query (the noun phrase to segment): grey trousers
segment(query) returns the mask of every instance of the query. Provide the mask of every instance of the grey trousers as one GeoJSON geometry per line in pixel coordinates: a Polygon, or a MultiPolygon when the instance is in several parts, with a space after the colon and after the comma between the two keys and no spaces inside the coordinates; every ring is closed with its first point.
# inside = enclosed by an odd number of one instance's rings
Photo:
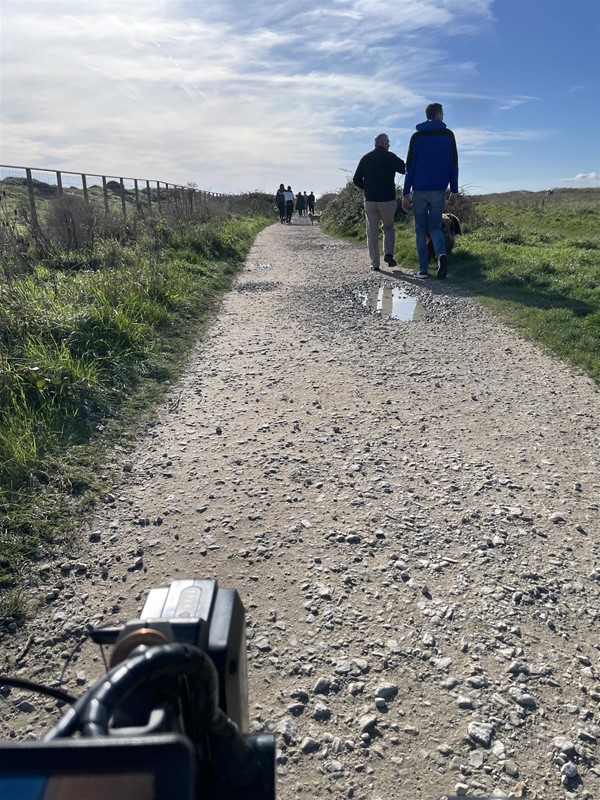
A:
{"type": "Polygon", "coordinates": [[[364,200],[366,222],[367,244],[372,267],[380,267],[380,253],[379,236],[380,222],[383,227],[383,236],[384,254],[393,255],[395,244],[394,218],[397,207],[397,201],[393,200],[380,202],[364,200]]]}

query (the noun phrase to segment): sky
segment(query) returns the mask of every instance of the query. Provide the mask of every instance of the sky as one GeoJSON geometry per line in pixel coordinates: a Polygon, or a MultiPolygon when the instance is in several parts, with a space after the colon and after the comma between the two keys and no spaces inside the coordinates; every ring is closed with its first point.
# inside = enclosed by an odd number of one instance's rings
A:
{"type": "Polygon", "coordinates": [[[227,193],[274,191],[280,183],[318,195],[343,188],[379,131],[389,133],[392,151],[405,159],[409,140],[430,101],[444,104],[444,122],[455,132],[459,153],[459,185],[469,194],[568,187],[600,187],[600,2],[593,0],[292,0],[2,0],[0,14],[0,164],[158,180],[227,193]]]}

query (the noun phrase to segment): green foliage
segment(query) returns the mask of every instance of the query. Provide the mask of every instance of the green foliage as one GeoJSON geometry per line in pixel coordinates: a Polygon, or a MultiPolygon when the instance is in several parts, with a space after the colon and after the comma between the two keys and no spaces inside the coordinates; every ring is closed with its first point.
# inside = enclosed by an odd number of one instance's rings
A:
{"type": "Polygon", "coordinates": [[[512,207],[502,204],[480,204],[480,208],[487,222],[464,237],[452,260],[452,278],[465,289],[476,295],[512,324],[518,326],[524,334],[541,342],[562,358],[582,368],[600,383],[600,208],[593,198],[591,207],[574,202],[571,194],[563,196],[564,205],[555,202],[534,208],[512,207]]]}
{"type": "MultiPolygon", "coordinates": [[[[248,197],[248,214],[223,213],[223,201],[214,215],[207,207],[197,208],[198,214],[177,218],[173,207],[161,217],[123,219],[98,213],[77,197],[51,199],[38,228],[32,224],[23,209],[0,200],[0,255],[5,255],[0,287],[0,586],[21,586],[30,570],[26,565],[69,537],[77,516],[99,490],[97,474],[90,464],[114,436],[120,440],[133,434],[143,414],[177,376],[188,351],[236,273],[258,231],[271,220],[254,212],[265,207],[265,198],[248,197]]],[[[7,609],[19,595],[18,590],[3,601],[7,609]]],[[[242,212],[245,198],[236,196],[234,205],[242,212]]]]}
{"type": "Polygon", "coordinates": [[[344,188],[336,195],[331,195],[326,198],[320,198],[320,209],[325,212],[323,219],[323,224],[326,229],[361,240],[365,239],[365,228],[364,197],[363,192],[359,189],[349,180],[344,188]]]}
{"type": "MultiPolygon", "coordinates": [[[[24,611],[27,607],[27,603],[24,592],[18,589],[15,589],[0,596],[0,619],[10,620],[11,622],[22,621],[24,617],[24,611]]],[[[0,561],[0,585],[2,585],[4,578],[0,561]]],[[[0,554],[4,549],[0,533],[0,554]]]]}

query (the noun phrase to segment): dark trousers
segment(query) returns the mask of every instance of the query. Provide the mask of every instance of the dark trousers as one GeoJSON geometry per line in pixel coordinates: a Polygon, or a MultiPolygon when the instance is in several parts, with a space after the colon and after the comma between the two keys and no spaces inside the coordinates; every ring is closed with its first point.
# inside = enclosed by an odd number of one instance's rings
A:
{"type": "Polygon", "coordinates": [[[286,204],[285,208],[286,212],[286,222],[291,223],[291,219],[293,214],[294,206],[294,205],[293,201],[287,201],[286,204]]]}

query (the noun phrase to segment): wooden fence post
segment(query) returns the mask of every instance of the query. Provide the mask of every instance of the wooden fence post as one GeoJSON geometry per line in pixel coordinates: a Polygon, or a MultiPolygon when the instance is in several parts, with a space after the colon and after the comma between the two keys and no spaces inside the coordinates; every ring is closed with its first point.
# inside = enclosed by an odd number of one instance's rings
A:
{"type": "Polygon", "coordinates": [[[160,182],[158,181],[156,182],[157,188],[157,200],[159,212],[161,212],[161,207],[160,188],[160,182]]]}
{"type": "Polygon", "coordinates": [[[88,190],[87,186],[86,175],[85,174],[81,174],[83,192],[84,200],[87,204],[89,201],[88,190]]]}
{"type": "Polygon", "coordinates": [[[60,171],[56,171],[56,175],[58,188],[58,193],[61,197],[63,193],[62,176],[60,171]]]}
{"type": "Polygon", "coordinates": [[[26,175],[28,192],[30,204],[31,215],[33,224],[37,227],[38,223],[37,214],[33,184],[31,169],[26,167],[26,175]]]}
{"type": "Polygon", "coordinates": [[[103,195],[105,212],[108,216],[109,212],[109,208],[108,195],[106,177],[102,176],[103,195]]]}
{"type": "Polygon", "coordinates": [[[122,177],[120,177],[120,187],[121,201],[123,216],[125,217],[127,216],[126,207],[125,196],[125,192],[124,181],[122,177]]]}
{"type": "Polygon", "coordinates": [[[149,209],[151,209],[151,196],[150,181],[146,179],[146,189],[148,204],[149,209]]]}

